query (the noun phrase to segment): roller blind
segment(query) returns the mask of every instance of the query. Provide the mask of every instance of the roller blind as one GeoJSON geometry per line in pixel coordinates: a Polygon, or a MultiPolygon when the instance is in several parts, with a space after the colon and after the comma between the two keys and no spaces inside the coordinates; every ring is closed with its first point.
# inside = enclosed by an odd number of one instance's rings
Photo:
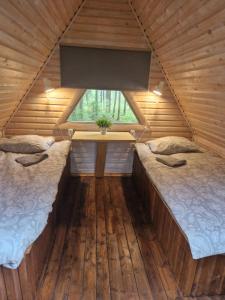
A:
{"type": "Polygon", "coordinates": [[[61,46],[60,49],[61,75],[61,83],[62,87],[69,87],[91,89],[122,90],[144,90],[148,89],[151,53],[144,51],[133,51],[121,50],[101,49],[80,47],[68,46],[61,46]]]}

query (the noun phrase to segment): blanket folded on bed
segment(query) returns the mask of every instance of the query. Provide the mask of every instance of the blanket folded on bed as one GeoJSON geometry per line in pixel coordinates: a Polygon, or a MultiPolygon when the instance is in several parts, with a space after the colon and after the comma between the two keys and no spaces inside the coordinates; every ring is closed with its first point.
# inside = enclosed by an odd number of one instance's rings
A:
{"type": "Polygon", "coordinates": [[[172,167],[176,167],[181,166],[186,164],[186,160],[177,159],[173,157],[169,156],[164,156],[166,157],[156,157],[156,160],[168,166],[172,167]]]}
{"type": "Polygon", "coordinates": [[[48,158],[48,154],[46,153],[44,154],[39,154],[27,155],[20,157],[19,157],[14,160],[18,163],[19,163],[25,167],[27,167],[38,163],[48,158]]]}

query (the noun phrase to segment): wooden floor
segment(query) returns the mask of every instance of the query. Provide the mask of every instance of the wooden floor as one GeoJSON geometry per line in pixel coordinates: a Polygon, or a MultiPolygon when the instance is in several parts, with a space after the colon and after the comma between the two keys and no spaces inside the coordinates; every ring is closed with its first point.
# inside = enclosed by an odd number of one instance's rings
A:
{"type": "MultiPolygon", "coordinates": [[[[57,234],[39,290],[37,300],[68,299],[72,300],[81,299],[151,299],[155,300],[168,299],[188,299],[181,296],[166,260],[154,235],[140,204],[140,200],[135,192],[131,178],[110,177],[102,179],[96,179],[92,177],[83,177],[70,179],[62,205],[60,222],[57,228],[57,234]]],[[[222,299],[222,297],[202,297],[198,299],[222,299]]]]}

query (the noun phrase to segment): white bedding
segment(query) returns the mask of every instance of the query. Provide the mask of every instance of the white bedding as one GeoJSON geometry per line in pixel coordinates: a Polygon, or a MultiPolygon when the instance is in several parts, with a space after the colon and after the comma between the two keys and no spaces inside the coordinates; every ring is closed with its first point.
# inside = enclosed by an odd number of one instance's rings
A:
{"type": "Polygon", "coordinates": [[[52,210],[52,205],[56,197],[58,186],[64,167],[65,167],[70,145],[70,141],[61,141],[53,144],[47,152],[49,156],[49,158],[35,165],[30,166],[26,168],[15,162],[15,157],[24,156],[24,154],[5,153],[0,151],[0,240],[0,265],[10,268],[17,268],[22,260],[26,250],[38,237],[46,226],[49,214],[52,210]]]}
{"type": "Polygon", "coordinates": [[[172,156],[179,159],[186,159],[188,164],[177,168],[169,167],[157,161],[154,157],[159,156],[152,153],[146,144],[137,143],[136,148],[139,156],[146,170],[148,175],[158,190],[186,237],[189,243],[193,258],[197,259],[218,254],[225,254],[225,160],[209,152],[199,153],[185,153],[173,154],[172,156]]]}

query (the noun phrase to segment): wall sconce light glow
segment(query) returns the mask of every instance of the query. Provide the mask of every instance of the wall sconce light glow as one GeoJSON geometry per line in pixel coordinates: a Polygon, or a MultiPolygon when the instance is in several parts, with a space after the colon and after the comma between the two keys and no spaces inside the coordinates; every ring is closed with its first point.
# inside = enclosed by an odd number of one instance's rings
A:
{"type": "Polygon", "coordinates": [[[163,95],[162,94],[156,87],[153,91],[153,93],[159,96],[163,95]]]}
{"type": "Polygon", "coordinates": [[[154,88],[153,93],[159,96],[163,95],[162,94],[163,89],[164,85],[164,81],[160,81],[160,83],[154,88]]]}
{"type": "Polygon", "coordinates": [[[54,88],[52,88],[45,90],[46,93],[50,93],[50,92],[54,91],[54,88]]]}
{"type": "Polygon", "coordinates": [[[43,80],[45,92],[48,93],[53,91],[54,89],[51,83],[51,80],[47,79],[49,78],[44,78],[43,80]]]}

